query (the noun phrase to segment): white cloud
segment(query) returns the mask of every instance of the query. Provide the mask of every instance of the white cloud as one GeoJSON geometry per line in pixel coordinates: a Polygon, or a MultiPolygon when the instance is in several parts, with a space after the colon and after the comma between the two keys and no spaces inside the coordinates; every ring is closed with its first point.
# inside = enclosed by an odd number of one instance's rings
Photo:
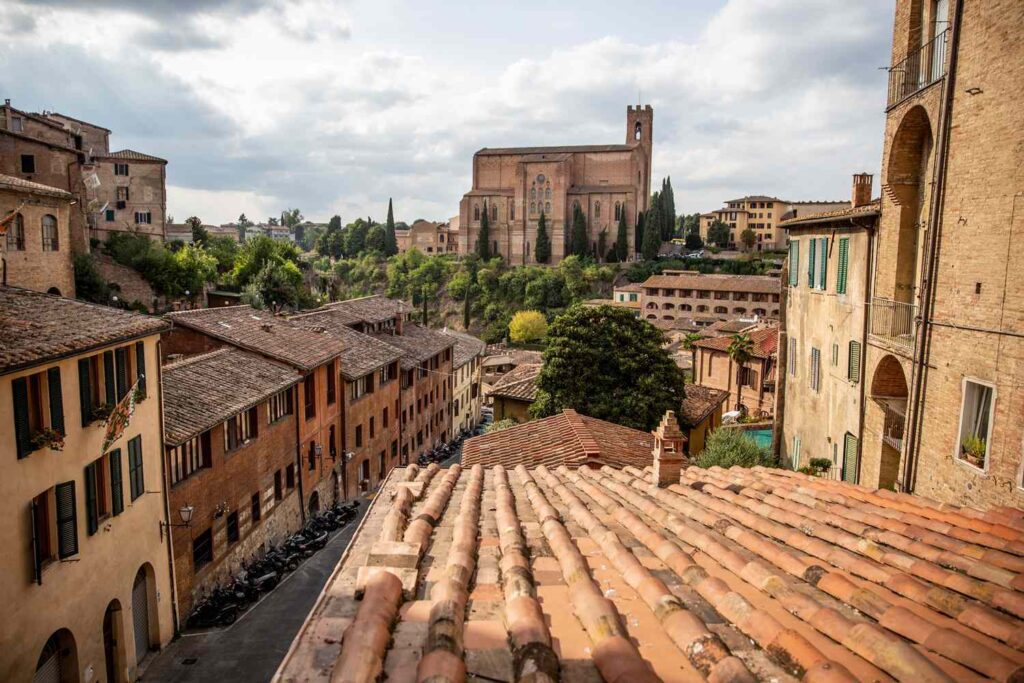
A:
{"type": "Polygon", "coordinates": [[[272,216],[279,216],[286,203],[276,197],[256,194],[250,191],[232,191],[228,190],[216,191],[188,188],[169,184],[167,188],[168,195],[167,212],[177,223],[181,223],[191,216],[198,216],[206,223],[216,224],[235,221],[242,212],[252,221],[258,222],[272,216]]]}

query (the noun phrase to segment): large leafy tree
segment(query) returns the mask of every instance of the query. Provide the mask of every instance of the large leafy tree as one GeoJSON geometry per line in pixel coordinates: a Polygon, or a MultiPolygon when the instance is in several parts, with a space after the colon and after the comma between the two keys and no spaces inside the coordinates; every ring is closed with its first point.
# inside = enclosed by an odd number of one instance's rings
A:
{"type": "Polygon", "coordinates": [[[549,326],[543,367],[538,379],[537,399],[530,410],[537,417],[553,415],[566,408],[572,408],[583,414],[642,430],[653,429],[667,410],[678,410],[684,393],[682,373],[663,347],[664,337],[656,327],[634,317],[631,311],[608,306],[592,307],[575,306],[559,317],[549,326]]]}
{"type": "Polygon", "coordinates": [[[397,237],[395,231],[395,225],[392,199],[389,198],[387,217],[385,227],[385,239],[384,252],[385,256],[391,256],[398,253],[397,237]]]}
{"type": "Polygon", "coordinates": [[[756,232],[750,228],[745,228],[740,236],[741,241],[748,252],[753,249],[757,240],[756,232]]]}
{"type": "Polygon", "coordinates": [[[708,242],[724,249],[728,246],[730,233],[729,226],[720,220],[714,220],[708,230],[708,242]]]}
{"type": "Polygon", "coordinates": [[[345,228],[344,241],[344,254],[348,257],[353,257],[362,254],[367,248],[367,238],[371,223],[361,218],[358,218],[345,228]]]}
{"type": "Polygon", "coordinates": [[[331,217],[325,230],[317,239],[314,245],[314,249],[321,255],[331,257],[335,259],[340,259],[344,253],[344,234],[341,223],[341,217],[337,215],[331,217]]]}
{"type": "Polygon", "coordinates": [[[628,231],[625,216],[626,212],[624,206],[619,217],[617,232],[617,237],[615,245],[616,256],[618,261],[623,262],[627,260],[629,250],[628,237],[628,231]]]}
{"type": "Polygon", "coordinates": [[[573,222],[571,234],[570,249],[571,254],[581,256],[587,255],[590,251],[590,246],[587,231],[587,227],[586,218],[581,209],[577,208],[574,211],[573,222]]]}
{"type": "Polygon", "coordinates": [[[264,235],[260,235],[248,241],[239,252],[232,273],[232,278],[238,286],[244,287],[252,282],[268,263],[279,267],[289,263],[296,267],[297,273],[298,249],[292,244],[283,240],[276,240],[264,235]]]}
{"type": "Polygon", "coordinates": [[[196,216],[191,216],[184,221],[191,229],[194,244],[205,245],[209,239],[208,231],[203,226],[202,220],[196,216]]]}
{"type": "Polygon", "coordinates": [[[641,251],[642,255],[645,260],[651,260],[656,259],[662,242],[660,228],[660,221],[659,200],[654,200],[645,218],[645,227],[641,251]]]}
{"type": "Polygon", "coordinates": [[[490,234],[488,210],[486,202],[484,202],[477,242],[477,254],[482,261],[487,261],[491,258],[490,247],[490,234]]]}
{"type": "Polygon", "coordinates": [[[387,232],[385,227],[379,225],[375,225],[368,230],[365,244],[367,250],[386,255],[387,243],[387,232]]]}
{"type": "Polygon", "coordinates": [[[551,245],[547,230],[545,213],[541,212],[538,223],[535,248],[535,260],[539,263],[548,263],[551,255],[551,245]]]}
{"type": "Polygon", "coordinates": [[[742,404],[740,387],[742,386],[743,370],[744,366],[753,356],[753,342],[747,334],[742,333],[738,333],[731,338],[730,343],[726,350],[727,354],[732,361],[736,368],[736,376],[737,398],[736,410],[740,410],[742,404]]]}
{"type": "Polygon", "coordinates": [[[529,343],[541,340],[546,335],[548,326],[545,317],[541,312],[534,310],[523,310],[514,314],[509,325],[509,336],[512,342],[519,343],[529,343]]]}

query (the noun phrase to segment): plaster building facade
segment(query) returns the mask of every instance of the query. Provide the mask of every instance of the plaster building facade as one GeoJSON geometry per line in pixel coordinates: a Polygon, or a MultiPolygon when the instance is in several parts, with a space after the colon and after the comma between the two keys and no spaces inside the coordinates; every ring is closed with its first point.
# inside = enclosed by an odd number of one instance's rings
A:
{"type": "Polygon", "coordinates": [[[0,680],[130,681],[139,676],[151,651],[169,643],[175,631],[174,594],[171,581],[163,471],[158,340],[167,323],[153,318],[18,288],[0,287],[0,319],[21,324],[0,324],[0,509],[9,523],[1,526],[0,589],[0,680]],[[122,432],[107,432],[106,417],[114,404],[134,398],[134,410],[122,432]]]}
{"type": "Polygon", "coordinates": [[[789,218],[841,209],[845,206],[845,202],[837,201],[789,201],[770,196],[760,195],[754,195],[726,201],[723,208],[701,215],[699,225],[701,239],[707,244],[709,229],[714,222],[719,221],[726,224],[730,231],[728,248],[733,249],[743,247],[741,235],[748,228],[753,229],[757,237],[754,251],[774,251],[786,249],[786,233],[779,225],[781,221],[789,218]]]}
{"type": "Polygon", "coordinates": [[[476,249],[483,211],[488,211],[491,252],[503,256],[507,263],[517,265],[535,263],[536,230],[539,217],[544,214],[551,245],[550,264],[557,264],[565,255],[574,210],[577,206],[586,218],[589,237],[595,249],[602,231],[607,231],[609,246],[614,242],[620,214],[625,216],[630,244],[634,244],[634,230],[637,215],[648,208],[653,140],[653,108],[637,106],[626,108],[626,144],[542,147],[484,148],[475,154],[473,160],[473,186],[460,201],[459,252],[468,253],[476,249]]]}
{"type": "Polygon", "coordinates": [[[746,333],[752,341],[751,357],[739,368],[729,355],[728,348],[732,340],[730,336],[703,338],[694,343],[696,350],[693,377],[694,384],[730,393],[726,409],[733,410],[742,405],[748,415],[766,417],[774,414],[777,355],[778,327],[763,327],[746,333]]]}
{"type": "Polygon", "coordinates": [[[166,481],[169,510],[176,523],[181,509],[191,509],[190,526],[170,528],[179,613],[185,623],[197,600],[238,573],[244,563],[270,545],[278,545],[302,526],[302,507],[296,484],[297,452],[296,386],[300,378],[288,365],[229,346],[163,366],[162,375],[164,390],[166,481]]]}
{"type": "Polygon", "coordinates": [[[857,484],[859,474],[860,444],[864,398],[863,366],[874,244],[879,217],[879,202],[871,200],[872,176],[865,174],[854,175],[852,200],[845,209],[785,220],[781,225],[789,234],[789,261],[786,297],[786,326],[780,343],[786,346],[785,375],[785,402],[781,448],[782,461],[796,469],[807,466],[812,458],[831,460],[828,476],[857,484]]]}
{"type": "Polygon", "coordinates": [[[865,414],[861,484],[916,492],[940,501],[981,506],[1024,505],[1024,467],[1022,461],[1024,398],[1019,389],[1024,369],[1024,316],[1018,304],[1024,294],[1024,281],[1018,276],[1013,239],[1021,232],[1024,154],[1020,141],[1020,91],[1024,84],[1024,62],[1019,41],[1010,38],[1024,33],[1024,4],[1010,0],[898,0],[896,10],[882,161],[882,199],[865,370],[869,396],[865,414]],[[905,416],[892,407],[905,404],[905,416]]]}
{"type": "Polygon", "coordinates": [[[646,320],[674,321],[680,318],[691,318],[697,315],[712,315],[724,319],[745,316],[765,318],[779,318],[781,282],[778,277],[743,275],[702,274],[697,271],[665,270],[660,274],[652,276],[641,284],[641,316],[646,320]]]}
{"type": "Polygon", "coordinates": [[[536,399],[538,378],[543,365],[539,363],[525,363],[517,366],[502,376],[490,389],[487,396],[493,407],[493,417],[495,421],[510,419],[520,423],[530,421],[532,417],[529,411],[536,399]]]}
{"type": "Polygon", "coordinates": [[[466,333],[445,329],[441,333],[453,338],[455,343],[453,354],[452,408],[451,406],[453,436],[463,430],[472,430],[480,423],[483,400],[482,383],[482,361],[487,347],[483,341],[466,333]]]}
{"type": "Polygon", "coordinates": [[[70,222],[73,195],[65,190],[0,174],[0,233],[6,232],[0,250],[2,257],[0,283],[73,298],[75,294],[75,285],[70,222]]]}
{"type": "Polygon", "coordinates": [[[399,252],[404,253],[413,247],[424,253],[429,255],[458,253],[458,234],[457,229],[452,229],[449,223],[441,223],[423,220],[415,221],[407,230],[396,230],[396,240],[399,252]]]}

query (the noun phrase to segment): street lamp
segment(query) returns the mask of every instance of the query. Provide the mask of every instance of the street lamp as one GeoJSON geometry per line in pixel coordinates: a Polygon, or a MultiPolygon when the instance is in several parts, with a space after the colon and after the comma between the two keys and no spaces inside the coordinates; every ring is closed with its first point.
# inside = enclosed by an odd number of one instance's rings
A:
{"type": "Polygon", "coordinates": [[[160,520],[160,528],[161,542],[163,539],[163,533],[164,529],[173,527],[178,528],[187,528],[191,526],[191,522],[194,514],[195,508],[191,505],[186,505],[181,507],[178,511],[181,522],[180,524],[174,524],[160,520]]]}

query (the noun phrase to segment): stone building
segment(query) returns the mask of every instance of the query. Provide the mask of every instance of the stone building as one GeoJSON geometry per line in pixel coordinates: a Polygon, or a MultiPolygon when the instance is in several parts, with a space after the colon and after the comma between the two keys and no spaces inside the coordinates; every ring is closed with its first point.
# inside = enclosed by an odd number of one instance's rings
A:
{"type": "Polygon", "coordinates": [[[0,573],[5,578],[0,584],[0,680],[133,681],[141,674],[150,652],[169,643],[175,631],[174,592],[170,575],[162,449],[159,336],[168,325],[157,319],[13,287],[0,287],[0,509],[7,523],[0,525],[0,573]],[[106,424],[114,404],[135,405],[121,431],[106,424]]]}
{"type": "Polygon", "coordinates": [[[0,174],[0,233],[6,232],[0,250],[2,257],[0,283],[73,298],[75,294],[75,284],[70,223],[73,195],[68,191],[15,177],[0,174]]]}
{"type": "Polygon", "coordinates": [[[916,492],[940,501],[979,506],[1021,506],[1024,499],[1022,448],[1024,441],[1024,396],[1019,389],[1024,371],[1024,317],[1019,304],[1024,294],[1024,282],[1016,269],[1015,238],[1021,234],[1024,150],[1021,144],[1019,92],[1024,85],[1024,61],[1019,36],[1024,30],[1024,4],[1013,0],[897,0],[881,172],[882,197],[865,368],[869,399],[865,407],[861,484],[916,492]]]}
{"type": "Polygon", "coordinates": [[[163,240],[166,226],[166,160],[157,157],[126,149],[114,152],[95,154],[91,158],[91,176],[99,182],[90,197],[90,205],[95,208],[89,236],[105,241],[113,232],[127,232],[146,235],[155,239],[163,240]]]}
{"type": "Polygon", "coordinates": [[[486,397],[493,407],[493,417],[495,421],[510,419],[519,422],[526,422],[532,419],[529,410],[536,399],[538,378],[542,368],[542,363],[523,363],[504,374],[489,390],[486,397]]]}
{"type": "Polygon", "coordinates": [[[586,218],[589,237],[595,251],[601,231],[607,231],[606,243],[609,247],[614,243],[620,214],[625,216],[630,245],[634,245],[634,228],[638,212],[646,211],[649,199],[653,135],[653,108],[637,106],[627,107],[625,144],[541,147],[483,148],[474,155],[472,188],[460,201],[459,252],[468,253],[476,249],[483,211],[489,212],[489,237],[492,253],[501,255],[508,264],[534,264],[538,218],[544,213],[551,246],[550,264],[556,264],[565,256],[574,209],[578,208],[586,218]]]}
{"type": "Polygon", "coordinates": [[[641,284],[641,314],[644,320],[674,321],[679,318],[691,318],[697,315],[712,315],[722,320],[743,316],[766,318],[778,318],[779,314],[781,282],[779,278],[770,276],[703,274],[697,271],[675,270],[665,270],[661,274],[653,275],[641,284]]]}
{"type": "Polygon", "coordinates": [[[739,369],[727,351],[734,337],[730,336],[704,338],[695,342],[696,351],[692,377],[695,384],[729,393],[728,410],[733,410],[740,406],[751,416],[771,416],[774,412],[778,335],[778,327],[764,326],[759,329],[745,333],[752,342],[750,357],[739,369]]]}
{"type": "Polygon", "coordinates": [[[835,201],[789,201],[770,196],[752,195],[726,201],[724,208],[700,215],[699,227],[701,239],[707,244],[709,229],[714,222],[718,221],[726,224],[730,231],[728,248],[733,249],[744,247],[741,236],[747,228],[754,230],[757,240],[753,250],[760,251],[785,250],[786,246],[786,234],[779,224],[784,219],[841,209],[845,206],[845,202],[835,201]]]}
{"type": "Polygon", "coordinates": [[[789,262],[786,301],[786,326],[782,343],[786,345],[785,398],[781,459],[796,469],[807,465],[812,457],[833,462],[827,475],[857,484],[864,396],[863,365],[873,252],[879,217],[879,202],[871,200],[872,176],[865,174],[854,175],[852,200],[847,208],[785,220],[780,226],[789,233],[789,262]]]}
{"type": "Polygon", "coordinates": [[[482,383],[482,363],[486,347],[484,341],[465,333],[445,328],[441,333],[453,338],[455,344],[453,352],[452,427],[453,435],[463,430],[472,430],[480,423],[483,400],[482,383]]]}
{"type": "Polygon", "coordinates": [[[288,365],[229,346],[163,366],[166,489],[170,514],[178,518],[180,509],[192,510],[189,528],[171,527],[174,569],[180,617],[185,623],[197,600],[238,573],[244,563],[270,545],[278,545],[302,526],[302,506],[296,484],[297,456],[296,386],[301,378],[288,365]]]}
{"type": "Polygon", "coordinates": [[[452,229],[448,223],[439,223],[431,221],[420,220],[415,222],[405,230],[396,230],[396,239],[399,252],[404,253],[413,247],[424,253],[429,255],[458,253],[458,231],[452,229]]]}

